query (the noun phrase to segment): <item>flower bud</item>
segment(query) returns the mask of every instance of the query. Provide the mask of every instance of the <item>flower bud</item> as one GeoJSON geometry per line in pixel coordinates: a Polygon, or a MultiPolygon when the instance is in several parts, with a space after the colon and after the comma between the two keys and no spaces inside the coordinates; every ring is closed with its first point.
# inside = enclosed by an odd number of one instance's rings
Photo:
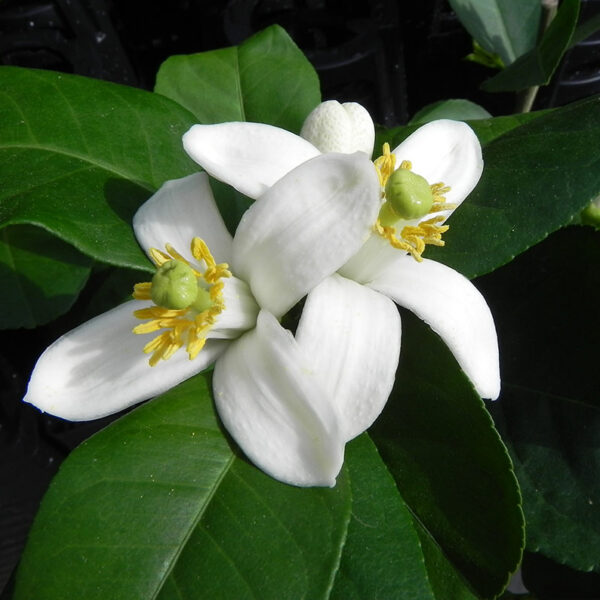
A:
{"type": "Polygon", "coordinates": [[[374,127],[373,122],[367,110],[358,103],[349,102],[341,104],[337,101],[326,101],[317,106],[307,117],[299,134],[323,153],[331,152],[352,153],[359,151],[365,152],[370,158],[373,150],[374,140],[374,127]]]}
{"type": "Polygon", "coordinates": [[[197,279],[191,267],[183,262],[176,260],[169,260],[159,267],[152,280],[151,296],[154,303],[159,306],[170,309],[174,309],[178,310],[187,308],[195,301],[198,295],[198,286],[197,279]]]}
{"type": "Polygon", "coordinates": [[[400,168],[393,172],[386,183],[385,190],[386,199],[399,219],[409,220],[419,218],[425,215],[430,211],[433,204],[433,194],[430,187],[426,179],[414,173],[407,169],[400,168]]]}

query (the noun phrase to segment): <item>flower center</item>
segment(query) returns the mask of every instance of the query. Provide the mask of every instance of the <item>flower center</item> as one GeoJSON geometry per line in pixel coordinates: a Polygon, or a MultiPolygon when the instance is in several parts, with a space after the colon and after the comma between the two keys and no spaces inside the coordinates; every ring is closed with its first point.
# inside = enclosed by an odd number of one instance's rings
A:
{"type": "Polygon", "coordinates": [[[452,204],[446,203],[445,195],[451,188],[442,183],[429,184],[422,176],[412,172],[412,164],[408,161],[404,160],[396,170],[396,156],[390,152],[389,143],[383,145],[383,154],[374,161],[382,189],[382,196],[385,200],[381,208],[375,228],[376,233],[387,240],[395,248],[408,252],[418,261],[422,261],[422,254],[427,244],[443,246],[442,234],[450,228],[441,224],[445,219],[444,215],[433,216],[416,224],[403,226],[398,234],[398,224],[404,220],[414,220],[456,207],[452,204]]]}
{"type": "Polygon", "coordinates": [[[155,304],[147,308],[134,311],[134,316],[147,322],[136,326],[132,331],[137,334],[144,334],[164,330],[144,347],[144,352],[152,355],[149,360],[149,365],[154,366],[161,360],[166,360],[185,344],[190,360],[194,359],[203,348],[209,331],[215,323],[217,317],[225,308],[223,293],[223,279],[231,276],[226,263],[217,264],[204,241],[196,237],[191,241],[191,253],[200,266],[204,265],[204,270],[199,270],[176,251],[170,244],[166,244],[166,253],[154,248],[150,250],[151,258],[158,269],[151,282],[138,283],[134,287],[133,297],[138,300],[152,300],[155,304]]]}

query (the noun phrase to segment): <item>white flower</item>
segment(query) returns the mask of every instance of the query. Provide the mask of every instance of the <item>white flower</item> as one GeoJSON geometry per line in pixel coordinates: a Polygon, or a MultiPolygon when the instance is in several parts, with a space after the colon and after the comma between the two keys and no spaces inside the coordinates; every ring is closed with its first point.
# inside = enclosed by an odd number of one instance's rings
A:
{"type": "MultiPolygon", "coordinates": [[[[262,195],[244,216],[233,239],[227,231],[213,199],[206,174],[197,174],[167,183],[135,214],[134,229],[139,242],[160,269],[152,284],[139,284],[133,299],[67,333],[44,352],[34,369],[25,400],[52,414],[72,420],[87,420],[110,414],[161,393],[215,363],[213,388],[216,406],[223,423],[248,457],[259,467],[277,479],[296,485],[333,485],[343,460],[344,438],[330,390],[321,383],[292,334],[281,326],[277,320],[317,285],[332,274],[358,250],[368,236],[380,205],[376,173],[363,153],[351,155],[333,154],[322,155],[290,172],[262,195]]],[[[365,367],[331,356],[332,364],[345,382],[359,378],[365,367]]],[[[327,325],[320,314],[302,318],[305,339],[315,335],[314,345],[327,325]]],[[[389,363],[392,381],[397,359],[397,340],[392,340],[379,350],[389,363]]],[[[391,380],[381,389],[381,383],[366,393],[389,394],[391,380]]],[[[356,336],[353,313],[345,315],[352,339],[356,336]]],[[[358,293],[356,304],[361,307],[363,292],[358,293]]]]}
{"type": "MultiPolygon", "coordinates": [[[[386,212],[391,199],[387,197],[378,219],[373,222],[373,233],[357,254],[309,294],[296,336],[299,344],[313,361],[314,369],[329,390],[337,390],[344,380],[326,360],[335,344],[335,334],[330,341],[325,334],[316,344],[313,323],[320,321],[316,315],[335,313],[339,304],[359,305],[363,314],[369,314],[369,330],[383,332],[391,314],[378,308],[383,301],[394,302],[409,309],[426,322],[445,342],[481,397],[496,399],[500,389],[498,346],[493,318],[483,297],[469,280],[455,270],[421,256],[426,244],[444,245],[441,236],[447,228],[444,222],[469,194],[478,182],[483,166],[480,144],[472,130],[464,123],[441,119],[424,125],[391,152],[388,147],[375,163],[380,179],[376,184],[378,193],[382,193],[393,172],[402,170],[422,177],[431,191],[430,212],[416,216],[404,217],[386,212]],[[370,296],[359,299],[359,289],[370,296]]],[[[184,137],[184,146],[189,155],[212,175],[254,198],[294,167],[311,157],[319,154],[319,150],[299,136],[270,126],[250,123],[228,123],[220,125],[196,125],[184,137]]],[[[354,404],[341,394],[333,393],[334,402],[339,400],[340,425],[347,440],[366,429],[381,411],[387,398],[355,395],[354,404]]],[[[388,336],[399,335],[400,325],[392,319],[388,336]]],[[[372,365],[378,364],[374,348],[372,365]]]]}

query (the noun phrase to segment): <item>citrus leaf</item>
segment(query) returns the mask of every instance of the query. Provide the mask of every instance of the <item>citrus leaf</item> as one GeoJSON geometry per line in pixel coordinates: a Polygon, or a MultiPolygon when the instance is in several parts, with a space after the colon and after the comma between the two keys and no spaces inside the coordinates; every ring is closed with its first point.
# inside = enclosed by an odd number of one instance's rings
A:
{"type": "Polygon", "coordinates": [[[191,55],[172,56],[162,64],[157,75],[155,91],[176,101],[193,113],[198,121],[206,124],[233,121],[250,121],[270,124],[295,132],[299,131],[306,116],[320,101],[319,80],[313,67],[284,30],[278,26],[271,26],[248,39],[239,46],[191,55]]]}
{"type": "Polygon", "coordinates": [[[510,460],[488,413],[449,351],[437,336],[413,316],[403,311],[403,352],[393,392],[384,411],[371,430],[371,434],[406,503],[425,532],[437,545],[477,596],[490,599],[500,593],[519,564],[523,545],[523,518],[520,506],[520,495],[510,460]]]}
{"type": "Polygon", "coordinates": [[[350,514],[349,478],[342,472],[335,488],[297,488],[276,482],[253,467],[233,451],[215,418],[207,379],[200,374],[123,417],[81,445],[65,460],[45,497],[35,521],[16,578],[14,600],[37,598],[62,600],[73,598],[124,600],[152,598],[323,598],[329,591],[340,559],[350,514]]]}
{"type": "Polygon", "coordinates": [[[500,56],[505,65],[509,65],[518,57],[532,49],[535,45],[540,24],[541,12],[541,5],[539,0],[449,0],[452,8],[463,25],[474,39],[487,51],[500,56]]]}
{"type": "Polygon", "coordinates": [[[579,12],[580,0],[563,0],[560,5],[554,18],[537,46],[519,57],[513,63],[493,77],[484,82],[480,88],[487,92],[496,92],[517,91],[534,86],[547,85],[559,64],[564,54],[569,47],[577,23],[579,12]]]}
{"type": "Polygon", "coordinates": [[[0,314],[0,329],[32,328],[44,324],[63,314],[70,308],[88,279],[91,261],[70,246],[41,229],[27,226],[14,226],[0,230],[0,279],[2,287],[2,310],[0,314]]]}
{"type": "Polygon", "coordinates": [[[183,176],[197,169],[181,148],[181,135],[193,124],[194,118],[177,104],[158,95],[119,85],[71,75],[9,67],[0,67],[0,227],[17,224],[35,225],[45,229],[94,259],[114,265],[148,270],[149,264],[136,242],[130,224],[135,210],[166,180],[183,176]]]}

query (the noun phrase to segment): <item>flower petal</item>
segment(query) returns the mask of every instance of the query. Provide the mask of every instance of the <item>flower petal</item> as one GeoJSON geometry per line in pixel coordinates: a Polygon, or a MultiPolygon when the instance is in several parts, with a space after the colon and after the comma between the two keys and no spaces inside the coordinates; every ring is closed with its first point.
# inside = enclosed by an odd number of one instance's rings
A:
{"type": "Polygon", "coordinates": [[[232,238],[226,227],[215,203],[206,173],[197,173],[180,179],[168,181],[147,201],[139,208],[133,219],[133,226],[138,241],[146,252],[153,247],[164,251],[165,243],[170,243],[176,250],[189,260],[193,260],[190,251],[190,243],[194,237],[201,237],[206,243],[217,262],[229,262],[231,258],[231,250],[232,238]]]}
{"type": "Polygon", "coordinates": [[[256,323],[256,319],[259,312],[259,308],[248,286],[244,281],[232,276],[232,277],[222,279],[224,285],[222,293],[225,310],[217,317],[217,321],[210,331],[208,336],[212,339],[230,339],[239,337],[241,333],[254,327],[256,323]]]}
{"type": "Polygon", "coordinates": [[[233,267],[236,275],[248,282],[258,303],[278,317],[285,313],[313,287],[344,264],[362,245],[369,236],[381,203],[379,184],[375,169],[363,152],[352,154],[324,154],[301,165],[267,191],[244,215],[236,232],[233,251],[233,267]]]}
{"type": "Polygon", "coordinates": [[[216,364],[213,381],[216,407],[226,428],[250,460],[269,475],[283,482],[299,486],[333,486],[343,462],[344,444],[339,432],[336,415],[327,396],[303,363],[303,356],[290,332],[283,329],[271,314],[261,310],[256,328],[232,343],[216,364]]]}
{"type": "Polygon", "coordinates": [[[400,351],[401,325],[398,309],[389,298],[367,287],[334,274],[325,280],[308,295],[296,333],[297,342],[331,399],[338,412],[343,438],[348,441],[366,430],[375,420],[385,405],[393,386],[400,351]]]}
{"type": "Polygon", "coordinates": [[[390,297],[400,305],[409,309],[429,324],[434,331],[439,334],[452,352],[461,367],[470,379],[478,393],[484,398],[497,399],[500,389],[498,345],[494,321],[484,298],[471,282],[459,273],[442,264],[426,259],[419,263],[409,256],[399,256],[395,264],[391,265],[369,284],[370,287],[390,297]]]}
{"type": "Polygon", "coordinates": [[[305,161],[318,155],[319,151],[310,143],[289,131],[265,124],[240,122],[233,122],[213,125],[194,125],[183,137],[184,149],[206,172],[252,198],[256,199],[267,189],[291,170],[305,161]]]}
{"type": "Polygon", "coordinates": [[[375,134],[373,122],[367,110],[357,103],[351,102],[341,104],[337,101],[332,100],[321,103],[309,114],[304,123],[300,134],[303,138],[309,141],[323,153],[330,152],[352,153],[358,151],[365,152],[370,158],[372,154],[375,134]]]}
{"type": "MultiPolygon", "coordinates": [[[[452,189],[445,195],[447,202],[458,205],[468,196],[479,180],[483,167],[481,147],[477,137],[471,128],[463,122],[442,119],[430,122],[422,126],[402,142],[393,152],[396,156],[396,163],[398,167],[404,159],[411,162],[413,172],[422,176],[431,184],[442,182],[452,189]]],[[[453,210],[447,210],[435,214],[449,216],[453,210]]]]}
{"type": "Polygon", "coordinates": [[[153,368],[148,365],[148,355],[143,353],[143,346],[152,339],[151,335],[135,335],[131,330],[142,321],[133,317],[133,311],[146,304],[131,300],[87,322],[63,336],[46,349],[38,361],[31,377],[24,400],[51,414],[74,421],[89,420],[112,414],[141,401],[160,394],[209,366],[224,350],[228,342],[219,340],[209,340],[195,360],[189,360],[188,356],[181,348],[168,361],[162,361],[153,368]]]}

